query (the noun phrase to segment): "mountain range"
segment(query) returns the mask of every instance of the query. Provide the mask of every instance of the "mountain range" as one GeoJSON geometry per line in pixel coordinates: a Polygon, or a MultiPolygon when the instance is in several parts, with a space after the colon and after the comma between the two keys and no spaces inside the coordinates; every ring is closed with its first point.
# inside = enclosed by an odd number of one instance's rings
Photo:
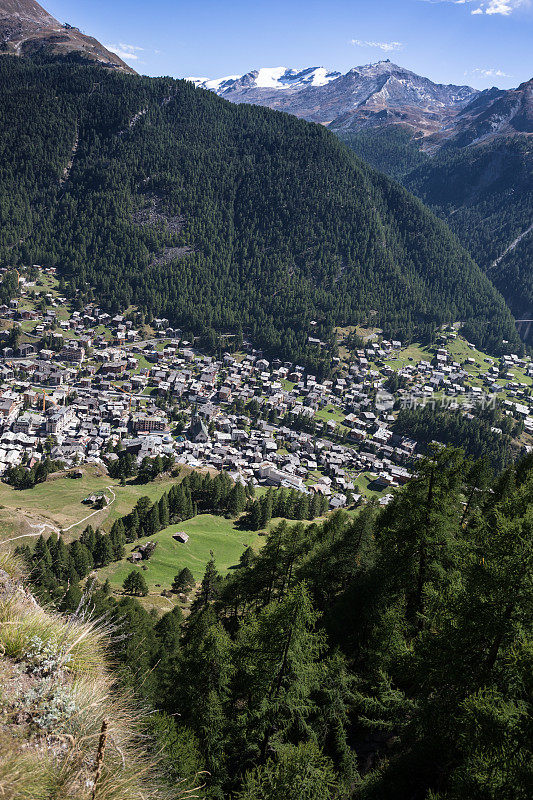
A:
{"type": "Polygon", "coordinates": [[[462,320],[470,340],[487,349],[502,350],[503,339],[517,341],[513,322],[501,296],[442,222],[396,182],[368,167],[323,126],[256,106],[232,104],[185,81],[147,77],[41,57],[38,62],[5,56],[0,58],[0,100],[4,120],[0,140],[4,163],[0,188],[0,265],[36,263],[57,267],[70,292],[82,302],[94,298],[111,313],[135,305],[144,318],[165,317],[183,328],[216,341],[216,335],[244,331],[257,346],[324,371],[331,352],[334,325],[363,322],[380,326],[395,339],[430,338],[439,325],[462,320]],[[323,350],[308,341],[310,336],[327,344],[323,350]]]}
{"type": "Polygon", "coordinates": [[[164,315],[193,329],[217,331],[245,324],[263,347],[307,359],[308,324],[318,320],[326,340],[336,322],[373,321],[399,337],[426,336],[442,321],[468,320],[469,334],[478,344],[496,349],[517,336],[501,296],[441,223],[409,194],[353,157],[327,127],[374,167],[389,172],[446,219],[516,312],[533,306],[533,272],[520,255],[529,245],[527,222],[531,200],[529,169],[530,86],[524,85],[512,95],[495,89],[483,94],[467,86],[439,85],[387,61],[355,68],[344,75],[324,69],[260,69],[246,75],[193,82],[214,91],[200,92],[187,82],[137,77],[118,57],[71,25],[59,23],[33,0],[0,0],[3,87],[4,157],[0,259],[11,264],[32,259],[59,265],[72,290],[83,296],[96,290],[110,309],[134,303],[149,316],[164,315]],[[501,132],[490,153],[483,149],[479,176],[464,152],[480,153],[475,143],[501,132]],[[292,113],[293,119],[256,107],[259,103],[292,113]],[[24,152],[16,142],[30,135],[31,145],[24,152]],[[95,84],[93,68],[103,67],[95,84]]]}
{"type": "Polygon", "coordinates": [[[427,133],[438,130],[477,96],[478,92],[470,87],[437,84],[385,59],[377,63],[352,68],[345,74],[316,67],[299,70],[282,68],[254,70],[242,76],[230,76],[216,80],[189,78],[198,86],[212,90],[232,102],[257,104],[284,111],[334,128],[355,129],[399,122],[411,125],[427,133]]]}

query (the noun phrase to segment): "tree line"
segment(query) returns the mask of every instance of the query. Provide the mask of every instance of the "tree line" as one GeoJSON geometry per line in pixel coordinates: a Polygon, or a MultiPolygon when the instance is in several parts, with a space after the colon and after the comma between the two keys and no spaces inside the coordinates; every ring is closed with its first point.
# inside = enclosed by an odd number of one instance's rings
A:
{"type": "Polygon", "coordinates": [[[118,677],[158,711],[151,727],[163,754],[167,776],[176,781],[207,769],[204,797],[249,800],[352,798],[364,800],[462,800],[466,797],[527,800],[531,776],[528,694],[532,622],[531,613],[533,456],[509,466],[495,480],[484,462],[467,460],[461,450],[435,448],[420,465],[417,474],[384,509],[372,502],[355,517],[339,511],[320,524],[281,523],[272,530],[260,552],[245,554],[236,568],[223,578],[211,557],[186,622],[176,610],[158,620],[130,597],[117,602],[98,586],[87,599],[99,613],[111,614],[129,635],[113,645],[118,677]]]}

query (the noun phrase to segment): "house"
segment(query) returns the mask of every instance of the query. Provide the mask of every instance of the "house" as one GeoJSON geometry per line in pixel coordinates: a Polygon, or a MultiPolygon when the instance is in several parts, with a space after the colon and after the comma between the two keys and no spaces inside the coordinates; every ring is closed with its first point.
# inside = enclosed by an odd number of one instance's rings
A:
{"type": "Polygon", "coordinates": [[[186,533],[181,531],[174,534],[172,536],[173,539],[181,543],[187,543],[189,539],[189,535],[186,533]]]}
{"type": "Polygon", "coordinates": [[[135,562],[141,560],[147,560],[151,557],[157,546],[158,542],[147,542],[147,543],[138,545],[134,548],[128,559],[132,562],[135,562]]]}
{"type": "Polygon", "coordinates": [[[75,346],[67,345],[61,349],[60,354],[60,360],[68,362],[77,363],[82,364],[85,357],[85,352],[83,348],[75,346]]]}
{"type": "Polygon", "coordinates": [[[46,420],[46,432],[54,434],[60,433],[68,426],[75,416],[73,406],[68,406],[66,407],[62,407],[54,408],[46,420]]]}

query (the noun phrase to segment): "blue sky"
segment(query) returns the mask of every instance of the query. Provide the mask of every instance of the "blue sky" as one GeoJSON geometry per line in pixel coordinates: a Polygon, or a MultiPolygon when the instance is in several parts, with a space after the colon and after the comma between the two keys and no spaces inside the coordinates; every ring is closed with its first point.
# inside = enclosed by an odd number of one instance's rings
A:
{"type": "Polygon", "coordinates": [[[138,72],[149,75],[193,76],[213,78],[231,74],[241,74],[255,68],[280,66],[291,67],[323,66],[345,72],[352,67],[386,58],[439,82],[472,85],[479,89],[495,85],[509,89],[533,76],[533,0],[267,0],[122,0],[40,0],[46,9],[60,20],[76,25],[117,52],[138,72]]]}

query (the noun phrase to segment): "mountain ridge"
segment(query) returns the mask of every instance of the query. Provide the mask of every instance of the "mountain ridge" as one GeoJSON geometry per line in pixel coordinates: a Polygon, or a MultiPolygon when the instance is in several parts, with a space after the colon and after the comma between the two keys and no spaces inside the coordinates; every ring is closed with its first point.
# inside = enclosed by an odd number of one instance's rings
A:
{"type": "Polygon", "coordinates": [[[66,23],[62,24],[34,0],[0,0],[0,54],[19,56],[51,55],[62,57],[76,57],[89,63],[93,63],[130,73],[134,73],[133,69],[94,38],[86,35],[77,28],[66,23]]]}
{"type": "Polygon", "coordinates": [[[316,67],[301,70],[278,68],[282,80],[268,84],[261,81],[262,74],[277,70],[254,70],[240,77],[232,76],[218,80],[190,79],[198,86],[209,89],[229,100],[238,103],[253,103],[288,112],[314,122],[341,128],[364,127],[383,124],[387,120],[385,112],[391,115],[391,120],[422,127],[429,132],[433,132],[479,94],[473,87],[438,84],[388,60],[354,67],[344,74],[316,67]],[[301,76],[319,76],[317,81],[302,81],[301,76]],[[296,78],[292,83],[282,76],[296,78]]]}
{"type": "Polygon", "coordinates": [[[7,58],[0,59],[2,102],[9,123],[5,146],[10,155],[1,200],[6,210],[0,252],[2,263],[45,263],[56,267],[82,299],[95,292],[110,312],[135,304],[147,318],[164,317],[197,333],[233,333],[241,326],[264,351],[282,353],[297,363],[319,363],[330,356],[313,350],[307,339],[313,329],[322,341],[333,341],[333,324],[371,322],[400,339],[428,335],[444,322],[468,321],[468,338],[493,351],[516,337],[513,322],[502,298],[446,228],[406,190],[363,164],[326,128],[254,105],[234,105],[185,81],[126,76],[116,71],[53,62],[43,65],[7,58]],[[138,225],[156,202],[161,224],[138,225]],[[20,152],[18,130],[30,137],[32,158],[20,152]],[[21,105],[19,85],[25,86],[25,102],[21,105]]]}

